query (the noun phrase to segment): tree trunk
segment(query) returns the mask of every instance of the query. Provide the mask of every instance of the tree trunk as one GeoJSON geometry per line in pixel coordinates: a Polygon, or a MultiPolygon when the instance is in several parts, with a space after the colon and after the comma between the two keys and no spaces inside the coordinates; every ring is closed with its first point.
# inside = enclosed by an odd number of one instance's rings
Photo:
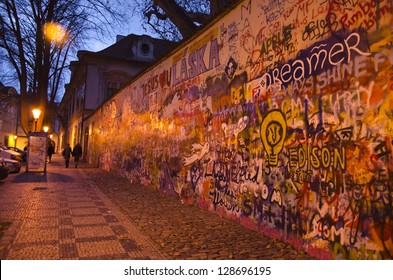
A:
{"type": "Polygon", "coordinates": [[[197,27],[190,19],[182,8],[177,4],[175,0],[153,0],[153,3],[161,8],[170,19],[178,28],[183,37],[183,38],[187,38],[193,35],[196,31],[197,27]]]}
{"type": "Polygon", "coordinates": [[[210,12],[211,10],[210,16],[213,17],[217,15],[218,14],[230,4],[232,3],[230,2],[241,2],[238,0],[210,0],[210,12]]]}
{"type": "Polygon", "coordinates": [[[20,120],[23,131],[27,134],[29,130],[29,116],[30,110],[27,99],[27,62],[25,58],[25,55],[23,43],[23,39],[21,33],[21,27],[15,1],[14,0],[8,1],[5,4],[7,8],[9,18],[13,20],[14,23],[13,28],[9,29],[9,30],[15,39],[17,51],[15,51],[19,60],[19,66],[17,63],[12,53],[13,51],[11,46],[8,45],[4,37],[4,43],[7,47],[6,49],[9,54],[11,64],[13,65],[16,71],[20,85],[20,112],[21,118],[20,120]]]}

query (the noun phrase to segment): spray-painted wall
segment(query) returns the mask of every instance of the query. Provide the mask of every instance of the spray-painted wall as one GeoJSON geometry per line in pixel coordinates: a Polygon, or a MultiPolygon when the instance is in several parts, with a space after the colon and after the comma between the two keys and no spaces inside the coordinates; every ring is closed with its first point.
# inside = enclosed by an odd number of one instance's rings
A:
{"type": "Polygon", "coordinates": [[[209,28],[132,83],[101,108],[90,120],[89,157],[104,169],[118,172],[129,179],[178,197],[184,202],[194,203],[272,237],[281,239],[321,259],[384,259],[393,257],[393,102],[392,1],[283,0],[266,1],[246,0],[209,28]]]}

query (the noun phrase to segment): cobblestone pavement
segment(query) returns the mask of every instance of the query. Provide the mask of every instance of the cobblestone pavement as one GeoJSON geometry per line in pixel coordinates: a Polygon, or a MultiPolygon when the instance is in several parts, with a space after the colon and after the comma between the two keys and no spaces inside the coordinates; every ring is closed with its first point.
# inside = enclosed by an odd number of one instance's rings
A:
{"type": "Polygon", "coordinates": [[[195,259],[313,259],[308,255],[288,245],[271,239],[236,223],[194,206],[184,205],[176,198],[163,195],[156,191],[136,184],[130,184],[126,179],[82,164],[79,168],[64,168],[61,156],[54,156],[48,165],[46,174],[20,172],[12,175],[0,182],[0,222],[3,227],[0,232],[0,259],[92,259],[195,259]]]}

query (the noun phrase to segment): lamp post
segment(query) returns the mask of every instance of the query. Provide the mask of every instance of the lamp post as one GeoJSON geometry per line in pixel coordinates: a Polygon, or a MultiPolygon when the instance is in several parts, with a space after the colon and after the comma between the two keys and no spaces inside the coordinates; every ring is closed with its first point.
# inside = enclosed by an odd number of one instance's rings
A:
{"type": "Polygon", "coordinates": [[[41,113],[42,112],[38,109],[33,109],[32,112],[33,112],[33,116],[35,121],[35,130],[34,130],[36,133],[37,129],[37,122],[41,113]]]}
{"type": "Polygon", "coordinates": [[[13,136],[14,140],[14,148],[16,148],[16,145],[17,135],[15,135],[13,136]]]}

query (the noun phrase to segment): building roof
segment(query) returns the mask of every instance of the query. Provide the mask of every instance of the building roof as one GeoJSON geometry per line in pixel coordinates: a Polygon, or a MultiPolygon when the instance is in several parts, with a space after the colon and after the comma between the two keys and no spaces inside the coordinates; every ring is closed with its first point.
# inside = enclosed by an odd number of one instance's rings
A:
{"type": "Polygon", "coordinates": [[[18,94],[15,88],[11,86],[4,86],[0,81],[0,94],[7,95],[18,95],[18,94]]]}
{"type": "Polygon", "coordinates": [[[147,35],[139,35],[131,34],[126,36],[118,35],[115,43],[100,51],[96,52],[82,50],[78,51],[78,61],[70,61],[70,67],[71,73],[70,82],[64,86],[66,86],[66,90],[61,102],[62,104],[67,95],[67,88],[69,84],[71,84],[75,74],[84,63],[89,63],[88,61],[93,58],[104,59],[106,63],[116,63],[120,62],[125,63],[131,63],[141,68],[141,70],[147,68],[150,64],[155,62],[169,53],[178,45],[178,43],[160,39],[153,38],[147,35]],[[142,57],[135,52],[135,46],[146,41],[151,44],[153,55],[151,56],[142,57]]]}
{"type": "Polygon", "coordinates": [[[154,50],[154,57],[156,61],[164,56],[178,45],[178,43],[160,39],[153,38],[147,35],[139,35],[131,34],[127,36],[118,36],[116,43],[97,53],[112,57],[129,59],[131,60],[135,58],[133,53],[131,49],[132,45],[141,40],[147,40],[151,42],[155,46],[154,50]]]}
{"type": "Polygon", "coordinates": [[[160,39],[153,38],[147,35],[139,35],[131,34],[126,36],[121,35],[117,35],[115,43],[100,51],[95,52],[84,50],[80,50],[77,55],[78,59],[77,61],[71,61],[69,67],[71,71],[71,81],[74,73],[82,63],[81,63],[84,59],[97,58],[105,59],[107,61],[122,61],[126,63],[136,63],[145,65],[141,68],[147,68],[152,63],[160,59],[172,51],[179,43],[160,39]],[[142,58],[133,51],[133,47],[141,41],[150,42],[153,46],[153,56],[148,58],[142,58]]]}
{"type": "Polygon", "coordinates": [[[153,38],[147,35],[141,35],[129,34],[131,35],[124,36],[118,35],[115,43],[104,49],[100,51],[96,52],[87,51],[83,50],[78,52],[78,59],[80,60],[84,55],[88,54],[94,56],[116,59],[137,62],[141,59],[132,51],[132,47],[137,43],[142,40],[146,41],[150,41],[154,47],[153,49],[154,61],[158,60],[163,57],[176,47],[179,43],[160,39],[153,38]]]}

